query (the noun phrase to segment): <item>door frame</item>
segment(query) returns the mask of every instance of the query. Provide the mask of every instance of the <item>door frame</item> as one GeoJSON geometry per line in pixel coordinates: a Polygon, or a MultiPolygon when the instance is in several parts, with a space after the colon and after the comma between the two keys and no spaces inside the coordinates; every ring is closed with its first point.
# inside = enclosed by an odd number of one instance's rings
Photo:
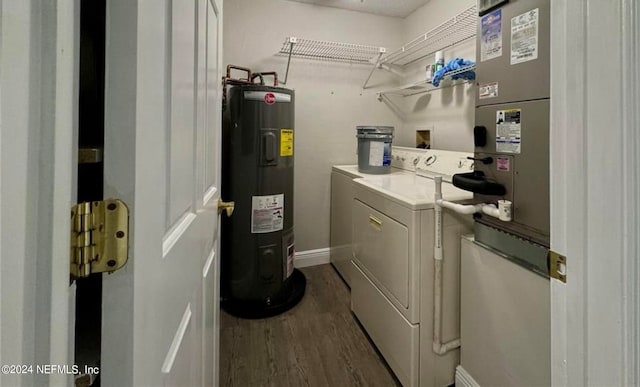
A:
{"type": "Polygon", "coordinates": [[[1,14],[1,129],[0,145],[1,203],[0,298],[0,364],[33,365],[33,371],[22,375],[0,375],[0,385],[70,385],[74,375],[62,373],[37,373],[36,364],[73,365],[73,333],[75,286],[69,284],[70,210],[76,199],[77,134],[79,47],[79,0],[25,1],[0,0],[1,14]]]}
{"type": "Polygon", "coordinates": [[[640,5],[633,0],[610,1],[592,0],[567,0],[551,2],[551,120],[550,149],[551,248],[567,257],[567,284],[551,279],[551,352],[552,386],[582,385],[636,385],[640,382],[639,333],[640,321],[639,295],[640,267],[638,262],[640,234],[640,207],[637,200],[640,195],[640,136],[636,130],[640,125],[640,72],[637,63],[640,58],[640,5]]]}
{"type": "MultiPolygon", "coordinates": [[[[612,4],[597,0],[552,2],[551,149],[551,210],[552,248],[568,257],[566,284],[551,280],[552,330],[552,385],[593,385],[602,382],[631,385],[640,382],[638,286],[640,271],[638,263],[640,232],[638,198],[640,194],[639,162],[640,138],[635,129],[639,126],[640,70],[635,66],[640,56],[639,5],[630,0],[612,4]],[[621,233],[609,240],[599,237],[602,224],[611,225],[621,233]]],[[[14,297],[0,297],[0,358],[4,364],[72,364],[73,336],[69,334],[72,321],[74,289],[60,280],[68,281],[68,211],[75,199],[77,122],[79,11],[78,0],[56,0],[51,2],[0,0],[2,15],[2,52],[0,170],[2,248],[0,252],[0,293],[14,297]]],[[[41,381],[54,385],[68,383],[68,374],[23,376],[23,384],[41,381]]],[[[0,375],[3,384],[15,379],[0,375]]]]}

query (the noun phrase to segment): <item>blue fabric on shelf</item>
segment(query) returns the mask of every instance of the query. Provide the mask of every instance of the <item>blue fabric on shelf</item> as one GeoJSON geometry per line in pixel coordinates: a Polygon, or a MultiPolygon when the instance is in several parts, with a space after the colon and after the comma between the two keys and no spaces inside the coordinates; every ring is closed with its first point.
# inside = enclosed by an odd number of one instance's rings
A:
{"type": "MultiPolygon", "coordinates": [[[[475,63],[469,60],[465,60],[461,58],[455,58],[446,63],[442,68],[436,71],[432,79],[433,86],[438,87],[440,83],[446,74],[447,73],[461,68],[467,66],[472,65],[475,63]]],[[[452,76],[452,79],[464,79],[471,80],[475,79],[475,73],[472,69],[459,74],[452,76]]]]}

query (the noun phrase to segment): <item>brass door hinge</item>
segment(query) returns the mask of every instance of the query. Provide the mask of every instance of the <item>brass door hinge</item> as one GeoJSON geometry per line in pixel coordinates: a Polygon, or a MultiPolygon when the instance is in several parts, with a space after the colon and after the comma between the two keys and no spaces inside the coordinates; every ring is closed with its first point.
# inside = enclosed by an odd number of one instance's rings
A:
{"type": "Polygon", "coordinates": [[[220,199],[219,198],[217,205],[218,210],[218,214],[221,214],[223,211],[226,212],[227,217],[231,217],[235,207],[235,202],[231,201],[232,202],[225,202],[220,199]]]}
{"type": "Polygon", "coordinates": [[[128,209],[124,202],[117,199],[108,199],[108,200],[80,203],[74,206],[71,211],[71,238],[70,273],[72,278],[87,277],[93,273],[112,272],[124,266],[128,258],[128,209]]]}
{"type": "Polygon", "coordinates": [[[562,255],[551,250],[549,250],[549,254],[548,258],[549,262],[549,276],[556,279],[566,283],[566,256],[562,255]]]}
{"type": "Polygon", "coordinates": [[[103,161],[103,148],[80,148],[78,152],[78,164],[89,164],[98,163],[103,161]]]}

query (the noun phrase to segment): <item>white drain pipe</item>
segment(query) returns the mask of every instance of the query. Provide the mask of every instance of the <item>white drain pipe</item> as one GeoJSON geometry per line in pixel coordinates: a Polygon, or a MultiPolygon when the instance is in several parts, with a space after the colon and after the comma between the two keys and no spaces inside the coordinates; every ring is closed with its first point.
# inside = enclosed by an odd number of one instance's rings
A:
{"type": "Polygon", "coordinates": [[[504,221],[511,221],[510,208],[510,202],[505,200],[498,200],[499,204],[503,208],[502,215],[499,208],[492,204],[462,205],[444,200],[440,198],[441,199],[436,199],[436,204],[442,208],[446,208],[461,214],[472,214],[480,212],[504,221]]]}
{"type": "Polygon", "coordinates": [[[443,290],[442,277],[443,254],[442,241],[442,207],[447,208],[459,213],[468,215],[480,212],[507,222],[511,220],[511,202],[504,200],[499,201],[499,209],[495,205],[489,204],[463,205],[443,200],[442,197],[442,177],[434,177],[435,185],[434,211],[435,225],[434,262],[434,284],[433,317],[433,351],[439,355],[443,355],[452,350],[460,347],[460,339],[455,339],[445,343],[442,342],[442,294],[443,290]]]}
{"type": "Polygon", "coordinates": [[[441,339],[442,327],[441,329],[442,317],[442,262],[443,258],[442,239],[442,194],[441,189],[442,177],[434,177],[436,185],[434,210],[435,224],[434,262],[434,288],[433,311],[433,351],[439,355],[443,355],[452,350],[460,347],[460,339],[455,339],[446,343],[442,343],[441,339]]]}

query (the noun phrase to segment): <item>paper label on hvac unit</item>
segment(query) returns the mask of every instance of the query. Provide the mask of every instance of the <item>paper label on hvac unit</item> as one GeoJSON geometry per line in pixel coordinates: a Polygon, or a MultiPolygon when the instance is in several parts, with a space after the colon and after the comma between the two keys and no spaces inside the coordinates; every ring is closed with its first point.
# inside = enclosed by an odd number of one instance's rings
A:
{"type": "Polygon", "coordinates": [[[496,160],[496,169],[499,171],[503,171],[507,172],[510,171],[510,159],[505,157],[497,157],[496,160]]]}
{"type": "Polygon", "coordinates": [[[482,17],[481,22],[481,61],[485,61],[502,56],[502,48],[501,9],[498,9],[482,17]]]}
{"type": "Polygon", "coordinates": [[[284,194],[277,194],[279,195],[259,196],[252,196],[251,233],[265,233],[282,230],[283,229],[284,209],[284,194]]]}
{"type": "Polygon", "coordinates": [[[479,99],[494,98],[498,96],[498,82],[490,82],[492,83],[488,83],[479,85],[478,89],[479,93],[479,99]]]}
{"type": "Polygon", "coordinates": [[[517,154],[521,153],[521,109],[509,109],[507,110],[498,110],[496,113],[496,151],[502,153],[512,153],[517,154]]]}
{"type": "Polygon", "coordinates": [[[293,156],[293,129],[280,129],[280,156],[293,156]]]}
{"type": "Polygon", "coordinates": [[[538,30],[539,8],[530,11],[515,17],[511,19],[511,57],[510,61],[511,65],[537,59],[538,57],[538,30]]]}
{"type": "Polygon", "coordinates": [[[386,142],[374,141],[370,141],[369,154],[369,166],[389,166],[391,163],[391,143],[386,142]]]}

